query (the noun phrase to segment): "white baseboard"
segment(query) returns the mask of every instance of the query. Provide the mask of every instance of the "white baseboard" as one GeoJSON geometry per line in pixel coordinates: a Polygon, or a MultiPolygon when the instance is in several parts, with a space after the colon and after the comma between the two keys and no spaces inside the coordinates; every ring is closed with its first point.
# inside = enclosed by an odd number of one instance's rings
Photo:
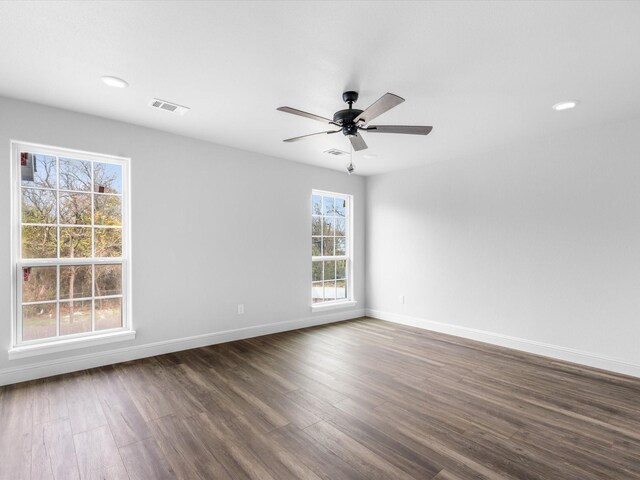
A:
{"type": "Polygon", "coordinates": [[[179,351],[254,337],[346,320],[364,316],[364,309],[357,309],[340,312],[324,314],[314,314],[308,318],[273,323],[187,337],[145,344],[119,348],[102,352],[71,356],[59,359],[11,367],[0,370],[0,386],[66,373],[143,358],[179,351]]]}
{"type": "Polygon", "coordinates": [[[378,319],[438,332],[483,342],[578,364],[636,377],[640,377],[640,365],[629,363],[624,361],[570,348],[514,337],[487,331],[428,320],[416,317],[370,309],[366,309],[367,316],[378,319]]]}

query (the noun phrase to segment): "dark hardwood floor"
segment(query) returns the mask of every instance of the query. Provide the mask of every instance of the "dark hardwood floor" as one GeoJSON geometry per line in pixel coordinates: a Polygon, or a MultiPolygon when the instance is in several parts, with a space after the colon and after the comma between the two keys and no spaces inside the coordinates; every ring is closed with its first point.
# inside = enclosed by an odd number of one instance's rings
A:
{"type": "Polygon", "coordinates": [[[63,479],[246,479],[502,479],[640,479],[640,380],[368,318],[208,347],[0,388],[0,478],[9,480],[50,478],[63,479]]]}

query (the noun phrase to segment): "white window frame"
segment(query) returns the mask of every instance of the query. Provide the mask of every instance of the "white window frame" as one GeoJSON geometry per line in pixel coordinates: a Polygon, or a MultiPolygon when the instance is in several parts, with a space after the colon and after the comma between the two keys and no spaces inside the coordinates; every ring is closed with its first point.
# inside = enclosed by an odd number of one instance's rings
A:
{"type": "MultiPolygon", "coordinates": [[[[11,347],[8,353],[10,359],[14,359],[81,348],[119,341],[135,339],[132,321],[131,286],[131,227],[130,223],[131,211],[130,158],[83,151],[11,140],[11,153],[11,243],[12,265],[11,271],[12,285],[11,347]],[[83,258],[22,259],[21,236],[22,232],[21,203],[21,172],[19,161],[21,151],[102,163],[116,164],[122,166],[122,257],[83,258]],[[60,266],[90,264],[115,264],[122,264],[122,327],[113,329],[80,333],[35,340],[22,341],[22,267],[56,266],[58,276],[60,266]]],[[[92,299],[95,279],[92,275],[92,299]]],[[[59,167],[57,169],[58,183],[60,176],[59,167]]],[[[56,300],[56,308],[59,309],[59,300],[56,300]]],[[[94,214],[92,199],[92,219],[94,214]]],[[[92,239],[92,254],[94,246],[92,239]]],[[[58,317],[57,329],[60,321],[58,317]]]]}
{"type": "MultiPolygon", "coordinates": [[[[309,207],[308,211],[312,212],[313,204],[313,195],[338,197],[346,200],[347,205],[347,209],[346,256],[311,256],[310,266],[312,267],[314,261],[335,260],[341,260],[346,259],[347,264],[346,267],[347,293],[346,298],[332,301],[327,301],[320,303],[313,303],[312,289],[310,291],[311,298],[310,299],[312,311],[320,311],[329,309],[349,307],[356,305],[354,282],[354,199],[353,195],[317,189],[313,189],[309,198],[309,207]]],[[[313,238],[313,230],[312,213],[309,215],[309,239],[313,238]]]]}

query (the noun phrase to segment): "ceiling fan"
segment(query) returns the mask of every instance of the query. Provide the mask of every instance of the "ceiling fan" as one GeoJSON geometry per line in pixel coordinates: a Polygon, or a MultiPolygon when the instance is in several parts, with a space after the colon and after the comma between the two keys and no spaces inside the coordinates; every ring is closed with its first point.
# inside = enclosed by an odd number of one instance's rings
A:
{"type": "Polygon", "coordinates": [[[394,107],[405,101],[402,97],[390,93],[386,93],[374,103],[364,110],[355,109],[351,106],[358,100],[358,92],[352,91],[343,92],[342,98],[348,104],[350,108],[337,111],[333,116],[333,120],[289,107],[279,107],[277,110],[319,121],[323,123],[340,127],[338,130],[331,130],[287,139],[283,142],[295,142],[309,137],[326,134],[332,134],[341,132],[348,137],[355,151],[359,151],[368,148],[366,143],[362,137],[360,132],[409,134],[418,135],[426,135],[430,133],[433,127],[429,126],[372,125],[369,122],[394,107]]]}

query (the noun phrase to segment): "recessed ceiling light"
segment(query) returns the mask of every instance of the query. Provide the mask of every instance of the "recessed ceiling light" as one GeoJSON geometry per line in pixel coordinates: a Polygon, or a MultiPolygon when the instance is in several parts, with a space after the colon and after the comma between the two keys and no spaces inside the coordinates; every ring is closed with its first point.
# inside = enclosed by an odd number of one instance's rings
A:
{"type": "Polygon", "coordinates": [[[576,107],[578,103],[578,101],[573,100],[575,101],[567,101],[558,103],[552,106],[553,109],[557,111],[561,111],[571,109],[576,107]]]}
{"type": "Polygon", "coordinates": [[[368,159],[372,159],[377,157],[377,155],[375,154],[367,154],[363,155],[363,158],[368,159]]]}
{"type": "Polygon", "coordinates": [[[128,87],[129,83],[124,80],[120,78],[112,76],[102,76],[101,79],[107,86],[119,88],[124,88],[128,87]]]}

